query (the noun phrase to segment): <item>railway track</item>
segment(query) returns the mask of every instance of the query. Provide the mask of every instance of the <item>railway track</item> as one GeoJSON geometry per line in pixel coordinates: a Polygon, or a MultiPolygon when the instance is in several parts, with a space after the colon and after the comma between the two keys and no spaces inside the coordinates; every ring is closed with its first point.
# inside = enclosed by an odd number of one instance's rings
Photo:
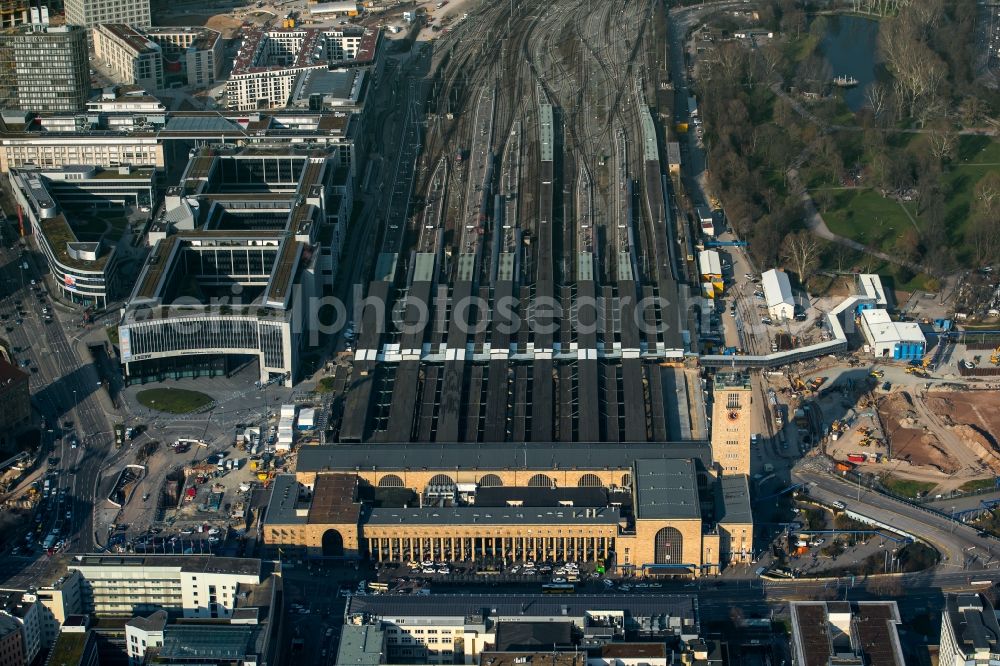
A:
{"type": "MultiPolygon", "coordinates": [[[[656,0],[617,0],[601,4],[588,0],[543,3],[539,0],[517,0],[512,8],[508,2],[481,7],[444,46],[449,51],[438,73],[438,96],[447,101],[448,118],[439,114],[429,122],[423,188],[430,206],[442,158],[447,162],[447,185],[440,196],[438,231],[452,231],[451,242],[459,254],[488,256],[524,250],[525,276],[540,269],[533,261],[538,248],[523,244],[538,238],[540,172],[532,156],[539,154],[537,104],[552,104],[563,124],[559,167],[565,176],[563,191],[552,195],[565,197],[563,227],[546,231],[560,233],[563,257],[551,257],[556,263],[584,252],[609,256],[608,267],[625,251],[635,267],[646,267],[636,279],[653,277],[655,234],[648,206],[633,206],[632,194],[644,194],[642,151],[629,148],[641,145],[641,113],[644,109],[642,73],[656,58],[645,56],[645,41],[651,32],[642,25],[657,5],[656,0]],[[483,137],[479,91],[487,87],[495,89],[489,137],[483,137]],[[466,148],[469,159],[451,169],[451,159],[466,148]],[[502,194],[499,207],[494,207],[491,191],[502,194]],[[485,234],[494,214],[499,227],[485,234]]],[[[421,249],[430,245],[421,230],[417,244],[421,249]]]]}
{"type": "Polygon", "coordinates": [[[460,231],[460,254],[480,255],[482,238],[485,232],[486,217],[493,160],[492,151],[492,139],[496,94],[496,88],[483,88],[479,93],[473,125],[472,142],[470,147],[466,170],[466,193],[461,221],[463,225],[460,231]]]}
{"type": "Polygon", "coordinates": [[[444,228],[444,211],[448,186],[448,180],[449,172],[447,159],[441,157],[438,161],[433,173],[428,187],[417,248],[418,252],[439,254],[442,248],[440,246],[442,233],[444,228]]]}
{"type": "Polygon", "coordinates": [[[517,251],[517,239],[519,220],[518,214],[520,181],[522,141],[522,121],[518,120],[513,123],[507,139],[501,163],[500,193],[503,198],[503,210],[500,248],[501,252],[513,253],[517,251]]]}

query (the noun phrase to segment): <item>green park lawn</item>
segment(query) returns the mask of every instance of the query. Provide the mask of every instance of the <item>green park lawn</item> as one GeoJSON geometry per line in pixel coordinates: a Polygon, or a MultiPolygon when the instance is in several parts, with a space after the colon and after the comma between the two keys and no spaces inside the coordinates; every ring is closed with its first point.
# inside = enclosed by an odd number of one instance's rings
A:
{"type": "Polygon", "coordinates": [[[138,392],[136,397],[139,403],[146,407],[167,413],[182,414],[192,412],[202,408],[212,403],[213,399],[208,395],[195,391],[173,388],[163,388],[161,389],[148,389],[138,392]]]}
{"type": "Polygon", "coordinates": [[[889,252],[898,236],[912,223],[901,205],[894,200],[885,198],[873,189],[867,188],[834,190],[832,203],[822,215],[828,226],[833,233],[859,242],[874,248],[889,252]]]}
{"type": "MultiPolygon", "coordinates": [[[[829,228],[835,233],[891,254],[896,237],[915,220],[918,227],[922,227],[926,222],[923,215],[917,215],[915,202],[900,203],[883,197],[873,188],[826,190],[833,199],[821,212],[829,228]]],[[[972,201],[973,191],[978,181],[990,171],[1000,168],[1000,142],[988,137],[978,136],[962,136],[959,140],[954,161],[949,164],[943,174],[943,186],[946,193],[944,218],[950,246],[962,249],[972,201]]],[[[821,186],[812,190],[814,197],[822,190],[821,186]]],[[[959,251],[959,260],[965,259],[966,252],[959,251]]],[[[911,140],[913,135],[901,135],[911,140]]]]}

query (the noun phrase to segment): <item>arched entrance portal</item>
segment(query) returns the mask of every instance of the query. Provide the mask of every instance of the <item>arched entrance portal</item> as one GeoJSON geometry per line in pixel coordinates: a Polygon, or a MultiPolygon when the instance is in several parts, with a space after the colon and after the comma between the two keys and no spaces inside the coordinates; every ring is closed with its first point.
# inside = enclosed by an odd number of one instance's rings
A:
{"type": "Polygon", "coordinates": [[[654,544],[655,550],[655,564],[679,564],[683,562],[683,536],[676,528],[670,527],[664,527],[656,533],[654,544]]]}
{"type": "Polygon", "coordinates": [[[324,557],[343,557],[344,553],[344,547],[342,535],[335,529],[329,529],[323,534],[322,541],[322,553],[324,557]]]}

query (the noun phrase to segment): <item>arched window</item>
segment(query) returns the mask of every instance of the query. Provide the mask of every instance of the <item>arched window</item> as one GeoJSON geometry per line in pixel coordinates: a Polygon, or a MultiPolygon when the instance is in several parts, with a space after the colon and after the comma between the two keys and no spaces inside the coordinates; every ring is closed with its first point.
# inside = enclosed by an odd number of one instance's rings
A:
{"type": "Polygon", "coordinates": [[[679,564],[683,562],[683,536],[676,528],[670,527],[664,527],[657,532],[654,540],[655,554],[655,564],[679,564]]]}
{"type": "Polygon", "coordinates": [[[394,474],[389,474],[380,478],[378,484],[379,487],[388,488],[402,488],[404,484],[401,478],[394,474]]]}
{"type": "Polygon", "coordinates": [[[503,487],[503,480],[497,475],[493,474],[487,474],[479,479],[478,485],[481,487],[503,487]]]}
{"type": "Polygon", "coordinates": [[[443,474],[437,474],[431,478],[428,485],[449,486],[454,486],[455,482],[449,475],[443,474]]]}
{"type": "Polygon", "coordinates": [[[588,473],[581,476],[578,482],[578,487],[603,487],[603,484],[600,478],[594,474],[588,473]]]}
{"type": "Polygon", "coordinates": [[[544,474],[537,474],[529,479],[528,484],[529,487],[537,487],[552,488],[554,484],[551,478],[544,474]]]}

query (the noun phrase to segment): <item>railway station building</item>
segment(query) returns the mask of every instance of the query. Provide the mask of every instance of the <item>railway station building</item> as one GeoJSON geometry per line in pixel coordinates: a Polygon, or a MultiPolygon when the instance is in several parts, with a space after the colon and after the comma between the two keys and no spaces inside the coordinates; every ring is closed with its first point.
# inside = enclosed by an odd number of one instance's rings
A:
{"type": "Polygon", "coordinates": [[[299,453],[297,473],[276,477],[264,527],[264,543],[269,546],[300,549],[307,556],[366,558],[382,562],[404,562],[430,559],[457,562],[508,562],[538,560],[593,562],[651,574],[702,575],[751,558],[753,529],[746,476],[718,477],[707,468],[708,446],[697,444],[639,444],[618,448],[534,443],[530,445],[505,444],[404,445],[310,447],[299,453]]]}

